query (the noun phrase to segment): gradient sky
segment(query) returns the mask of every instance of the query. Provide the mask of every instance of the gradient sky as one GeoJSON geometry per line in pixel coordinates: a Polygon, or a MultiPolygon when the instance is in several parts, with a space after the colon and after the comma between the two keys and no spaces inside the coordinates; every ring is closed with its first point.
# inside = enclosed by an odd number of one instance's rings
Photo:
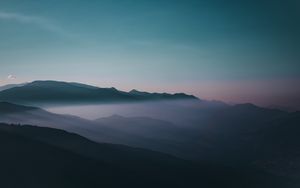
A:
{"type": "Polygon", "coordinates": [[[87,1],[65,0],[0,0],[0,85],[47,79],[73,81],[96,85],[103,87],[114,87],[124,90],[136,89],[149,91],[184,92],[193,94],[201,98],[221,100],[228,102],[251,102],[261,105],[276,105],[300,107],[300,65],[299,61],[300,47],[300,3],[296,0],[285,1],[271,0],[267,1],[261,0],[244,1],[200,0],[91,0],[87,1]]]}

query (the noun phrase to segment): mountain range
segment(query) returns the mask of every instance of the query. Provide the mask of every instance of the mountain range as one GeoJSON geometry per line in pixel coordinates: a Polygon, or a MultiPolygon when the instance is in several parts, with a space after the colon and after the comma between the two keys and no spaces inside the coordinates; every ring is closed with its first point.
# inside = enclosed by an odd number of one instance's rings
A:
{"type": "Polygon", "coordinates": [[[219,108],[208,112],[205,117],[198,117],[201,124],[188,127],[181,126],[167,121],[145,117],[124,117],[117,115],[104,118],[99,118],[95,120],[88,120],[74,116],[51,113],[39,108],[19,105],[4,102],[0,102],[0,122],[19,124],[29,124],[60,129],[79,134],[99,143],[110,143],[126,145],[133,147],[144,148],[169,154],[181,158],[198,162],[205,161],[212,163],[221,164],[235,168],[246,166],[264,171],[274,175],[291,178],[291,182],[295,181],[300,174],[299,152],[300,116],[299,112],[290,113],[282,111],[262,108],[249,104],[244,104],[219,108]]]}
{"type": "MultiPolygon", "coordinates": [[[[2,149],[0,177],[5,177],[0,186],[7,187],[82,187],[86,185],[94,187],[118,187],[126,185],[133,187],[229,187],[284,187],[295,188],[300,186],[300,166],[299,159],[300,138],[300,113],[259,107],[248,103],[244,104],[230,105],[221,102],[201,100],[193,96],[182,94],[150,93],[134,90],[127,92],[120,91],[114,88],[100,88],[83,84],[52,81],[37,81],[30,83],[11,86],[0,91],[0,122],[0,144],[2,149]],[[130,105],[118,106],[119,110],[115,110],[115,114],[106,117],[100,116],[94,119],[86,119],[72,115],[50,112],[40,107],[51,105],[70,104],[125,103],[130,105]],[[21,181],[13,181],[16,176],[21,181]],[[20,169],[15,173],[13,169],[20,169]]],[[[80,105],[81,111],[86,110],[80,105]]],[[[105,108],[104,104],[99,108],[105,108]]]]}
{"type": "Polygon", "coordinates": [[[47,105],[78,104],[84,104],[91,103],[89,104],[103,103],[130,102],[149,101],[156,100],[177,100],[190,99],[199,100],[195,96],[182,93],[169,94],[167,93],[154,93],[142,92],[135,90],[128,92],[120,91],[114,88],[101,88],[93,86],[83,84],[79,83],[73,83],[54,81],[35,81],[33,82],[19,85],[15,85],[3,86],[0,92],[0,101],[12,102],[14,103],[36,105],[42,105],[49,104],[47,105]]]}
{"type": "Polygon", "coordinates": [[[118,187],[127,185],[131,187],[183,187],[187,186],[192,187],[203,187],[214,188],[222,186],[234,187],[254,187],[261,188],[271,186],[275,188],[293,184],[289,182],[284,178],[280,176],[276,177],[270,174],[255,169],[242,167],[238,168],[231,168],[226,166],[203,163],[197,163],[176,158],[169,155],[143,149],[133,148],[120,145],[96,143],[78,135],[52,128],[44,128],[27,125],[12,125],[0,123],[0,144],[2,153],[0,157],[0,162],[1,166],[0,173],[1,180],[0,185],[3,187],[28,187],[32,188],[43,187],[97,187],[101,186],[108,187],[118,187]],[[269,183],[270,178],[275,179],[269,183]]]}
{"type": "MultiPolygon", "coordinates": [[[[78,135],[55,129],[46,128],[42,128],[31,126],[9,125],[0,123],[0,141],[1,151],[0,162],[1,166],[0,173],[1,181],[0,183],[1,187],[28,187],[32,188],[45,187],[47,188],[60,187],[64,188],[69,187],[120,187],[128,185],[131,187],[181,187],[185,185],[194,186],[218,185],[222,184],[235,185],[229,181],[216,176],[208,175],[206,171],[209,167],[191,163],[168,155],[151,151],[110,144],[100,144],[93,142],[78,135]],[[198,181],[200,177],[203,181],[198,181]]],[[[240,177],[237,172],[228,168],[221,168],[217,169],[223,172],[216,174],[230,173],[233,178],[240,177]]]]}

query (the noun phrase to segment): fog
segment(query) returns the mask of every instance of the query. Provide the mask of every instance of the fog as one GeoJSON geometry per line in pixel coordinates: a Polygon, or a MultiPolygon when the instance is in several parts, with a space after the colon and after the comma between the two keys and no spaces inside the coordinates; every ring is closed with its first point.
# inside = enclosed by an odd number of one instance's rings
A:
{"type": "Polygon", "coordinates": [[[195,151],[196,148],[204,144],[209,147],[209,143],[198,137],[206,131],[195,131],[195,128],[207,127],[207,122],[212,114],[217,111],[228,106],[222,103],[217,102],[197,100],[177,100],[175,101],[165,101],[134,103],[105,104],[91,105],[76,105],[49,107],[43,107],[45,110],[39,108],[29,111],[17,111],[0,115],[0,122],[35,125],[38,126],[56,128],[79,134],[94,141],[102,143],[108,143],[121,144],[136,147],[145,148],[166,153],[185,158],[192,158],[200,156],[201,150],[195,151]]]}
{"type": "Polygon", "coordinates": [[[210,111],[215,110],[222,108],[226,106],[226,104],[218,102],[211,101],[191,100],[182,100],[178,101],[164,101],[148,102],[130,103],[108,104],[86,105],[70,105],[66,106],[46,107],[46,110],[54,113],[63,114],[69,114],[81,117],[87,119],[94,120],[99,118],[108,117],[114,115],[118,115],[128,117],[146,117],[158,119],[172,122],[179,125],[183,123],[186,124],[191,124],[196,121],[207,115],[210,111]]]}
{"type": "Polygon", "coordinates": [[[289,173],[292,168],[288,165],[291,161],[299,166],[299,156],[297,152],[299,147],[299,130],[300,114],[262,108],[250,104],[230,105],[214,101],[190,100],[184,101],[164,101],[137,103],[61,106],[44,108],[50,112],[42,109],[15,105],[8,103],[2,103],[2,113],[0,113],[0,122],[23,124],[60,129],[83,136],[93,141],[101,143],[108,143],[125,145],[133,147],[142,148],[169,154],[183,159],[225,164],[229,166],[256,164],[264,164],[270,161],[276,164],[279,159],[281,164],[268,169],[273,173],[277,173],[279,169],[285,173],[289,173]],[[285,158],[276,155],[281,152],[289,157],[285,158]]]}

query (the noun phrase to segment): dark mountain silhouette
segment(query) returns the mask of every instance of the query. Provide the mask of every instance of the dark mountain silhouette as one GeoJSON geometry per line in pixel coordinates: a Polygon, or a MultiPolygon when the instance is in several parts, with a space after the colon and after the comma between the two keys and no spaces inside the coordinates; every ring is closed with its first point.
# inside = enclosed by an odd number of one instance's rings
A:
{"type": "Polygon", "coordinates": [[[0,102],[0,113],[2,114],[19,113],[30,111],[38,110],[38,108],[34,107],[33,107],[18,105],[6,102],[0,102]]]}
{"type": "Polygon", "coordinates": [[[133,148],[122,145],[118,145],[101,143],[96,143],[76,134],[61,130],[57,129],[40,127],[27,125],[11,125],[2,123],[0,127],[0,131],[13,134],[27,138],[47,144],[53,146],[57,147],[88,157],[101,160],[105,162],[124,163],[140,163],[140,161],[147,160],[151,163],[151,159],[154,162],[165,162],[171,164],[180,164],[180,162],[185,163],[183,160],[173,157],[169,155],[151,151],[143,149],[133,148]],[[122,158],[119,158],[118,152],[122,154],[122,158]]]}
{"type": "MultiPolygon", "coordinates": [[[[233,166],[248,165],[256,167],[281,176],[297,178],[300,174],[299,152],[300,142],[299,136],[300,124],[300,112],[291,113],[279,110],[263,108],[250,104],[239,104],[209,111],[205,117],[201,116],[195,123],[194,127],[187,127],[177,126],[168,122],[155,120],[147,118],[126,118],[118,116],[114,116],[107,118],[103,118],[96,120],[103,125],[119,131],[124,131],[131,138],[139,138],[136,136],[149,137],[160,143],[155,146],[148,144],[156,142],[144,142],[140,137],[140,142],[134,142],[149,148],[153,148],[159,151],[164,151],[185,158],[196,160],[206,160],[228,165],[233,166]]],[[[126,142],[124,137],[122,141],[126,142]]]]}
{"type": "Polygon", "coordinates": [[[10,84],[2,86],[0,86],[0,91],[1,91],[12,88],[17,87],[23,86],[27,84],[28,83],[22,83],[20,84],[10,84]]]}
{"type": "Polygon", "coordinates": [[[3,122],[17,124],[29,124],[44,127],[49,127],[66,130],[75,133],[82,135],[90,139],[100,142],[120,144],[123,144],[136,147],[141,147],[177,155],[187,153],[183,156],[193,153],[193,150],[185,150],[186,146],[186,138],[189,138],[189,132],[169,122],[151,118],[143,117],[127,118],[117,115],[105,118],[101,118],[95,121],[88,120],[74,116],[51,113],[40,108],[30,107],[3,102],[0,102],[0,109],[9,109],[0,114],[0,122],[3,122]]]}
{"type": "Polygon", "coordinates": [[[30,107],[3,102],[0,102],[0,109],[8,109],[1,111],[4,113],[0,113],[0,122],[19,124],[30,124],[45,127],[49,127],[66,130],[75,133],[82,135],[98,142],[102,142],[128,145],[130,146],[147,148],[153,150],[165,152],[173,154],[184,153],[180,148],[184,148],[185,143],[182,143],[181,139],[184,141],[187,136],[185,135],[186,131],[178,128],[173,124],[169,122],[146,117],[128,118],[116,115],[107,118],[103,118],[93,121],[88,120],[74,116],[51,113],[40,108],[30,107]]]}
{"type": "Polygon", "coordinates": [[[3,102],[0,102],[0,109],[8,109],[4,113],[0,113],[0,122],[3,122],[17,124],[29,124],[44,127],[50,127],[60,129],[79,134],[98,142],[112,143],[119,144],[123,144],[135,147],[140,147],[149,149],[168,153],[182,157],[186,157],[194,153],[194,148],[186,147],[186,145],[189,145],[191,133],[183,127],[179,127],[172,123],[156,119],[144,117],[138,117],[128,118],[116,115],[109,117],[99,119],[94,121],[88,120],[74,116],[51,113],[40,108],[30,107],[3,102]]]}
{"type": "Polygon", "coordinates": [[[206,161],[231,166],[232,168],[249,167],[267,172],[279,177],[292,178],[287,181],[299,185],[300,181],[296,181],[300,174],[299,153],[299,146],[300,140],[298,136],[300,121],[300,112],[290,113],[282,111],[263,108],[250,104],[243,104],[232,106],[222,106],[219,108],[208,109],[206,112],[202,107],[200,112],[204,114],[195,119],[194,124],[187,127],[182,125],[178,125],[167,121],[145,117],[124,117],[116,115],[110,117],[98,119],[94,121],[83,119],[75,116],[54,114],[38,108],[22,106],[3,102],[0,105],[1,112],[0,115],[0,122],[27,124],[58,128],[79,134],[98,142],[102,142],[120,144],[136,147],[145,148],[171,154],[181,158],[196,161],[206,161]]]}
{"type": "Polygon", "coordinates": [[[26,124],[37,125],[43,127],[49,127],[66,130],[72,132],[76,133],[95,140],[103,142],[108,142],[112,140],[112,135],[106,133],[105,128],[104,130],[98,129],[99,124],[79,117],[68,115],[63,115],[59,114],[51,113],[40,108],[31,107],[4,102],[0,102],[0,122],[10,123],[15,124],[26,124]]]}
{"type": "Polygon", "coordinates": [[[210,146],[209,150],[202,157],[211,159],[211,160],[233,165],[253,165],[278,175],[290,177],[299,177],[300,171],[299,155],[300,139],[298,135],[300,128],[300,113],[298,112],[290,113],[278,110],[262,108],[251,104],[240,104],[215,112],[207,121],[207,126],[200,131],[205,132],[202,136],[210,146]]]}
{"type": "Polygon", "coordinates": [[[198,99],[192,95],[188,95],[181,93],[176,94],[158,93],[149,93],[141,95],[141,94],[133,92],[126,92],[120,91],[114,88],[100,88],[83,84],[77,83],[72,83],[53,81],[34,81],[23,86],[7,89],[0,92],[0,101],[13,102],[13,103],[42,105],[43,104],[52,104],[50,105],[59,104],[70,103],[74,104],[83,103],[93,103],[120,102],[133,102],[149,100],[164,100],[187,99],[198,99]]]}
{"type": "Polygon", "coordinates": [[[170,93],[156,93],[142,92],[134,89],[129,92],[130,94],[141,98],[148,99],[166,99],[196,99],[196,97],[182,93],[168,94],[170,93]]]}
{"type": "Polygon", "coordinates": [[[61,187],[66,188],[70,187],[74,188],[85,187],[160,187],[206,187],[210,188],[223,186],[230,187],[264,187],[270,185],[273,187],[278,187],[286,185],[285,180],[281,178],[274,179],[272,183],[265,181],[275,177],[253,170],[247,170],[241,169],[237,171],[233,169],[220,166],[197,164],[179,159],[160,153],[117,145],[107,144],[98,144],[90,141],[80,136],[63,131],[47,128],[40,128],[32,126],[20,126],[4,124],[0,123],[0,143],[1,149],[0,162],[1,166],[0,173],[1,181],[0,183],[1,187],[10,187],[14,188],[25,187],[35,188],[42,187],[61,187]]]}
{"type": "Polygon", "coordinates": [[[281,176],[291,176],[295,178],[299,179],[300,175],[300,160],[299,162],[300,154],[300,140],[299,136],[300,132],[300,112],[294,112],[284,116],[280,116],[268,122],[270,127],[260,129],[252,134],[254,138],[251,144],[255,146],[254,149],[255,154],[252,160],[256,166],[262,166],[270,172],[274,173],[281,176]]]}

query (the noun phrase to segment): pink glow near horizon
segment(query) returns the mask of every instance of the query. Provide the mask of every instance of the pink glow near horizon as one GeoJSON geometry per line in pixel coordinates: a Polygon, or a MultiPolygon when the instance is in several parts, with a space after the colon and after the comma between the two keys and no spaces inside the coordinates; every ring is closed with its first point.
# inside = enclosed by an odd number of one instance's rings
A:
{"type": "MultiPolygon", "coordinates": [[[[276,105],[292,107],[298,110],[300,105],[299,99],[300,93],[300,89],[296,86],[299,80],[290,80],[292,79],[285,80],[276,80],[258,80],[228,81],[198,81],[194,83],[165,83],[167,84],[162,83],[158,84],[154,83],[148,83],[146,86],[144,83],[123,81],[121,85],[119,81],[111,81],[107,82],[103,81],[96,81],[90,82],[87,80],[80,80],[74,82],[76,82],[84,83],[101,87],[114,87],[120,90],[129,91],[132,89],[136,89],[141,91],[156,92],[162,92],[175,93],[182,92],[194,95],[202,99],[209,100],[218,100],[229,103],[253,103],[257,105],[264,106],[276,105]]],[[[19,79],[7,80],[0,80],[0,85],[29,82],[33,80],[23,80],[19,79]]],[[[73,82],[73,80],[67,80],[65,81],[73,82]]]]}

